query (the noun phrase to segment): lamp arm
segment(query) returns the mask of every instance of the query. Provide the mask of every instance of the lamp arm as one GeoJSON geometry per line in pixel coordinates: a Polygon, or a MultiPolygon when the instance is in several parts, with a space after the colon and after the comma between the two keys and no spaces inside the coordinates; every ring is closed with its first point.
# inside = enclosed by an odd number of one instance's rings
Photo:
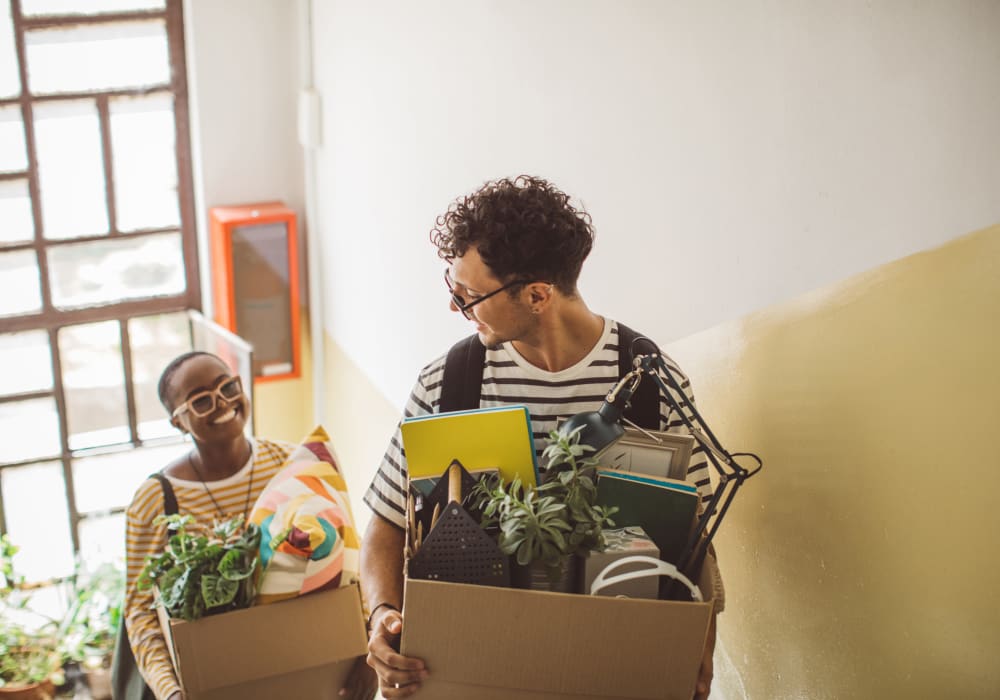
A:
{"type": "Polygon", "coordinates": [[[659,352],[635,356],[634,365],[654,381],[670,408],[679,415],[682,422],[692,435],[705,448],[706,456],[719,476],[719,484],[706,504],[688,541],[678,560],[678,568],[688,576],[697,576],[709,547],[737,491],[746,479],[758,472],[762,466],[760,458],[751,453],[736,453],[756,461],[757,465],[752,471],[745,468],[734,459],[734,455],[725,449],[705,422],[696,406],[691,402],[684,400],[685,393],[659,352]],[[690,411],[690,419],[671,389],[678,393],[690,411]]]}

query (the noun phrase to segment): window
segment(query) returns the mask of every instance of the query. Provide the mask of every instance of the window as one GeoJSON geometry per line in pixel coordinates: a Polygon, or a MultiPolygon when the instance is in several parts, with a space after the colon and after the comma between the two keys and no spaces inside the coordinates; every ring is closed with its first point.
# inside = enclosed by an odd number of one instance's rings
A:
{"type": "Polygon", "coordinates": [[[141,480],[182,450],[155,393],[160,370],[171,358],[193,346],[188,310],[201,307],[193,211],[181,0],[0,0],[0,427],[0,526],[21,548],[17,565],[29,580],[59,579],[71,574],[77,553],[95,562],[123,556],[123,509],[141,480]]]}

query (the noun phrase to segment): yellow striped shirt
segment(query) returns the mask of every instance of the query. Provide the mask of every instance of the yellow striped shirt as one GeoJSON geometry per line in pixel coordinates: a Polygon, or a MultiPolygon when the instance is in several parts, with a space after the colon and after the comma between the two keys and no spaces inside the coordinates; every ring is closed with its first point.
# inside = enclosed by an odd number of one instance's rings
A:
{"type": "MultiPolygon", "coordinates": [[[[138,591],[135,584],[147,558],[162,553],[167,537],[166,526],[153,524],[153,520],[164,512],[163,492],[160,483],[153,479],[146,479],[138,489],[126,513],[126,550],[127,558],[125,616],[129,639],[139,670],[158,699],[180,690],[154,608],[152,591],[138,591]]],[[[220,517],[212,496],[226,518],[245,513],[247,519],[257,498],[269,481],[279,470],[295,445],[258,439],[252,442],[253,450],[251,457],[241,470],[229,478],[208,483],[211,495],[202,482],[185,480],[168,477],[177,499],[179,513],[193,516],[198,525],[209,527],[220,517]]]]}

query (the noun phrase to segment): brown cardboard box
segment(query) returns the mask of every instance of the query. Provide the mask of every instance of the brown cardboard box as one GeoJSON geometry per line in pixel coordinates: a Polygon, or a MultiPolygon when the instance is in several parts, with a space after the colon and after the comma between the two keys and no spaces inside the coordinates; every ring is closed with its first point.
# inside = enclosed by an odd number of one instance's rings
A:
{"type": "Polygon", "coordinates": [[[366,654],[366,637],[359,589],[356,585],[315,593],[276,603],[210,616],[191,622],[169,619],[162,608],[158,608],[160,622],[187,700],[240,700],[290,698],[306,700],[335,699],[355,657],[366,654]]]}
{"type": "Polygon", "coordinates": [[[419,693],[420,700],[456,700],[474,697],[478,700],[548,700],[643,699],[690,700],[693,695],[713,608],[711,576],[706,566],[699,583],[706,603],[627,599],[542,592],[407,579],[405,586],[402,654],[425,659],[430,675],[419,693]]]}

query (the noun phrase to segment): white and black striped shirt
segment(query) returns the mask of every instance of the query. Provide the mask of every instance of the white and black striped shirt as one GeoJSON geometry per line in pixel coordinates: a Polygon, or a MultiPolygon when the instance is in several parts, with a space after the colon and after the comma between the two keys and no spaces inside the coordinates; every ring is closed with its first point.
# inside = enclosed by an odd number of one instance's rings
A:
{"type": "MultiPolygon", "coordinates": [[[[487,349],[481,390],[480,407],[485,408],[516,404],[526,405],[529,410],[536,452],[540,456],[549,433],[567,418],[577,413],[596,410],[619,377],[617,322],[606,319],[604,333],[589,354],[573,366],[558,372],[545,371],[529,363],[508,343],[487,349]]],[[[373,511],[402,528],[406,503],[407,468],[398,425],[378,470],[363,500],[373,511]]],[[[438,412],[445,358],[444,354],[421,371],[404,411],[404,418],[438,412]]],[[[702,447],[696,443],[688,470],[688,480],[697,485],[704,501],[712,496],[707,459],[702,447]]],[[[675,393],[674,398],[690,417],[689,407],[694,401],[688,379],[669,357],[663,356],[684,393],[683,397],[675,393]]],[[[679,416],[672,415],[666,400],[660,396],[660,430],[688,433],[679,416]]]]}

